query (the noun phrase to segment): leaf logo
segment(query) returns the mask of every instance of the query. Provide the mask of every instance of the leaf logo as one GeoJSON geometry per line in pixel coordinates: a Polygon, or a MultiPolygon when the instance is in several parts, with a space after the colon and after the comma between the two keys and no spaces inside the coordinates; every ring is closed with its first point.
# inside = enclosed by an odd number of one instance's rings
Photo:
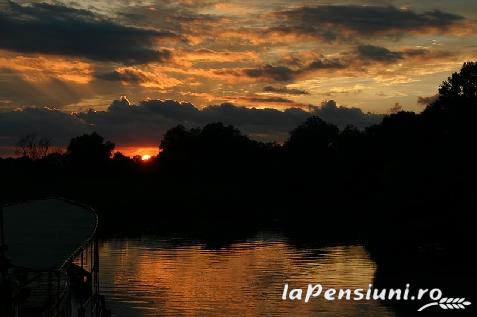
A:
{"type": "Polygon", "coordinates": [[[465,307],[471,305],[471,302],[465,300],[465,298],[443,298],[436,302],[430,303],[419,308],[418,311],[421,311],[429,307],[434,306],[438,306],[442,309],[447,310],[456,310],[465,309],[465,307]]]}
{"type": "Polygon", "coordinates": [[[465,298],[442,298],[439,302],[439,306],[443,309],[465,309],[465,306],[467,306],[471,304],[470,302],[466,301],[465,302],[465,298]]]}

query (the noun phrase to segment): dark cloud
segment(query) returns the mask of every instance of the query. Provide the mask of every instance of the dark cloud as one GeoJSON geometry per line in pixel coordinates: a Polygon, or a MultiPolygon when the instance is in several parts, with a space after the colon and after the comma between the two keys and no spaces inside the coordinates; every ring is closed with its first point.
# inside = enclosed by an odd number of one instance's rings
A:
{"type": "Polygon", "coordinates": [[[322,59],[317,59],[313,61],[304,69],[302,71],[312,70],[331,69],[339,69],[347,67],[347,64],[337,59],[330,59],[320,58],[322,59]]]}
{"type": "MultiPolygon", "coordinates": [[[[411,58],[437,59],[451,56],[451,53],[443,51],[433,51],[426,49],[406,49],[399,51],[392,51],[384,47],[371,45],[359,45],[352,51],[340,54],[339,58],[327,58],[323,56],[315,59],[310,62],[302,62],[301,60],[294,58],[284,61],[286,66],[276,66],[268,64],[254,68],[223,70],[216,71],[219,74],[231,74],[238,77],[242,76],[275,82],[290,82],[302,76],[313,74],[320,71],[327,74],[341,70],[364,70],[363,63],[367,64],[372,63],[394,63],[404,59],[411,58]]],[[[286,92],[273,91],[273,86],[269,92],[286,93],[286,92]]]]}
{"type": "Polygon", "coordinates": [[[349,66],[347,63],[338,59],[334,59],[318,58],[307,64],[292,68],[287,66],[274,66],[269,64],[254,68],[249,68],[238,71],[229,71],[228,73],[238,76],[243,76],[278,82],[289,82],[295,79],[299,76],[316,71],[323,70],[336,70],[345,68],[349,66]]]}
{"type": "Polygon", "coordinates": [[[426,97],[418,96],[418,101],[417,99],[418,104],[424,105],[426,106],[433,103],[434,102],[439,98],[438,94],[435,95],[426,97]]]}
{"type": "Polygon", "coordinates": [[[93,131],[93,127],[76,116],[58,110],[47,108],[27,108],[20,110],[8,111],[0,112],[0,147],[10,147],[15,145],[19,138],[23,135],[34,133],[46,137],[51,138],[54,144],[65,145],[70,138],[88,132],[93,131]]]}
{"type": "Polygon", "coordinates": [[[239,107],[230,103],[210,106],[200,109],[189,103],[178,102],[173,100],[146,100],[136,105],[132,104],[124,97],[113,102],[107,111],[96,111],[92,110],[72,115],[59,111],[46,108],[27,108],[21,111],[8,111],[0,113],[0,146],[12,146],[19,136],[28,133],[34,133],[51,137],[55,144],[64,146],[71,137],[87,132],[96,131],[118,144],[123,145],[158,144],[163,134],[170,128],[178,124],[182,124],[191,127],[203,126],[208,123],[217,122],[234,125],[253,138],[258,140],[283,142],[287,137],[288,132],[312,115],[317,115],[330,122],[342,128],[349,124],[362,128],[377,123],[382,119],[381,115],[363,113],[359,108],[338,107],[334,101],[329,101],[320,106],[310,106],[308,111],[298,108],[290,108],[284,111],[268,108],[263,109],[239,107]]]}
{"type": "Polygon", "coordinates": [[[146,80],[145,76],[141,75],[141,73],[133,71],[129,69],[126,69],[120,72],[119,72],[115,70],[110,72],[100,73],[95,74],[95,78],[103,80],[112,81],[122,81],[132,83],[140,83],[146,80]]]}
{"type": "Polygon", "coordinates": [[[108,111],[117,111],[126,110],[130,107],[130,103],[126,96],[121,96],[120,99],[116,100],[114,100],[111,104],[108,109],[108,111]]]}
{"type": "Polygon", "coordinates": [[[352,125],[358,128],[364,128],[374,124],[378,123],[382,120],[383,116],[379,114],[365,113],[360,108],[350,107],[338,106],[334,100],[330,100],[322,103],[320,107],[314,107],[311,113],[320,117],[324,120],[328,122],[332,123],[342,129],[348,125],[352,125]]]}
{"type": "Polygon", "coordinates": [[[264,93],[265,92],[268,92],[277,94],[294,95],[310,95],[310,93],[308,91],[299,89],[292,89],[285,87],[279,87],[267,86],[263,88],[264,93]]]}
{"type": "Polygon", "coordinates": [[[119,62],[128,64],[152,62],[162,62],[170,59],[171,53],[168,49],[155,49],[158,39],[174,37],[173,33],[122,25],[86,10],[77,9],[55,4],[35,3],[28,5],[20,5],[10,1],[0,4],[0,48],[25,53],[38,53],[53,54],[85,58],[93,60],[119,62]]]}
{"type": "Polygon", "coordinates": [[[198,8],[209,7],[219,3],[223,0],[193,0],[195,1],[187,0],[176,0],[174,1],[170,1],[171,3],[175,3],[182,6],[192,8],[198,8]]]}
{"type": "Polygon", "coordinates": [[[404,32],[412,32],[423,33],[433,29],[439,30],[440,32],[447,31],[450,27],[463,20],[463,17],[450,13],[444,12],[437,10],[419,13],[408,9],[400,9],[393,6],[368,6],[346,5],[319,5],[317,6],[306,6],[278,12],[275,13],[277,17],[286,21],[285,26],[281,26],[282,31],[316,36],[328,40],[333,40],[339,38],[349,38],[355,35],[368,36],[385,35],[398,36],[404,32]]]}
{"type": "Polygon", "coordinates": [[[245,100],[250,102],[259,103],[293,103],[293,101],[292,100],[281,97],[276,96],[266,97],[252,96],[248,96],[250,97],[242,97],[238,98],[241,100],[245,100]]]}
{"type": "Polygon", "coordinates": [[[351,55],[356,59],[366,62],[393,63],[398,62],[405,59],[422,59],[427,60],[444,58],[452,56],[453,54],[449,52],[436,50],[431,50],[423,48],[411,48],[405,49],[398,51],[393,51],[387,48],[379,46],[369,45],[360,45],[355,48],[355,52],[351,55]]]}
{"type": "Polygon", "coordinates": [[[397,61],[403,58],[403,54],[399,52],[390,51],[389,49],[382,47],[370,45],[362,45],[357,47],[357,54],[359,58],[370,61],[393,62],[397,61]]]}
{"type": "Polygon", "coordinates": [[[273,66],[268,64],[257,68],[244,69],[243,73],[247,76],[253,78],[262,78],[274,81],[291,81],[296,75],[297,71],[291,69],[285,66],[273,66]]]}

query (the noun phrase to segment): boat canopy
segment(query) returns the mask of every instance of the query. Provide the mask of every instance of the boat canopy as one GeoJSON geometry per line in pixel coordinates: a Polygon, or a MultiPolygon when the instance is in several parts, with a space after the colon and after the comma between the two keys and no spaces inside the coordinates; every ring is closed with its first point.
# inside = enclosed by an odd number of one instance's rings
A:
{"type": "Polygon", "coordinates": [[[82,250],[92,239],[96,232],[98,221],[96,213],[91,209],[65,200],[57,199],[47,199],[43,200],[30,201],[18,204],[3,207],[4,222],[3,227],[5,244],[7,248],[5,255],[12,266],[37,271],[48,271],[59,270],[82,250]]]}

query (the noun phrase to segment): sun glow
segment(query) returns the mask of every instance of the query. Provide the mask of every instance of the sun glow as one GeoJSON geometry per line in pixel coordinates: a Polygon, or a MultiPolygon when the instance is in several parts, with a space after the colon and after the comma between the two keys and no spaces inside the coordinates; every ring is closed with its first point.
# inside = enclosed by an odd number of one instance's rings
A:
{"type": "Polygon", "coordinates": [[[117,152],[123,153],[122,154],[131,158],[138,157],[142,160],[147,160],[159,154],[160,150],[158,146],[119,146],[114,150],[117,152]],[[145,158],[148,157],[147,159],[145,158]]]}

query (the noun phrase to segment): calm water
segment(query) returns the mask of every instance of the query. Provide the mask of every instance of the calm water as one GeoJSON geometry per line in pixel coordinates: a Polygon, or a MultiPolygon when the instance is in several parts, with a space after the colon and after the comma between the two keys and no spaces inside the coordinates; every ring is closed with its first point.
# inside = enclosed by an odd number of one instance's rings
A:
{"type": "Polygon", "coordinates": [[[322,298],[313,300],[306,304],[299,302],[281,301],[284,282],[295,288],[305,288],[310,283],[320,283],[326,287],[343,288],[366,288],[372,281],[376,266],[362,246],[356,245],[334,246],[299,249],[291,245],[282,237],[274,234],[262,233],[243,242],[232,244],[222,249],[211,249],[200,243],[179,238],[164,238],[153,236],[144,236],[140,238],[114,239],[106,240],[101,243],[101,287],[114,316],[262,316],[395,316],[390,309],[376,302],[326,302],[322,298]]]}

